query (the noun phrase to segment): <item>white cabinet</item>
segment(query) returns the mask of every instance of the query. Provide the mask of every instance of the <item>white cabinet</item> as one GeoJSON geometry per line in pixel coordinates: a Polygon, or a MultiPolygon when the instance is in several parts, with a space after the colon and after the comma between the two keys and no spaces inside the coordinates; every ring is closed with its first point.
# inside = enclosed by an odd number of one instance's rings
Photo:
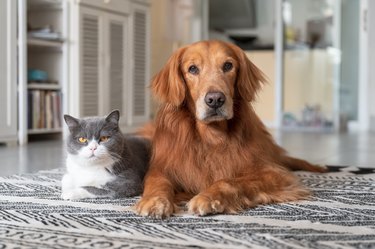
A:
{"type": "Polygon", "coordinates": [[[0,39],[0,73],[2,80],[0,80],[0,135],[0,142],[6,142],[17,141],[17,90],[16,61],[17,57],[16,48],[17,41],[16,26],[17,9],[16,8],[16,1],[12,0],[2,0],[0,3],[0,33],[2,37],[0,39]]]}
{"type": "Polygon", "coordinates": [[[44,134],[62,135],[62,113],[67,113],[78,117],[108,114],[111,109],[119,109],[122,115],[121,126],[124,132],[129,132],[149,119],[149,102],[150,95],[147,87],[149,83],[149,11],[149,0],[58,0],[54,1],[38,0],[0,0],[0,34],[4,34],[0,40],[0,74],[3,79],[0,83],[0,142],[17,141],[21,144],[27,143],[28,137],[44,134]],[[31,27],[44,27],[49,25],[62,36],[60,41],[33,37],[26,31],[31,27]],[[37,69],[48,74],[48,82],[31,82],[28,76],[28,69],[37,69]],[[58,109],[37,107],[33,93],[44,93],[45,106],[58,106],[58,109]],[[40,119],[44,122],[33,122],[40,119]]]}
{"type": "Polygon", "coordinates": [[[69,113],[78,117],[104,115],[114,109],[119,109],[121,113],[121,126],[125,132],[149,119],[149,93],[147,89],[149,78],[149,40],[148,35],[149,21],[148,6],[127,1],[110,1],[103,7],[101,1],[88,2],[83,0],[80,4],[72,3],[70,25],[71,29],[70,72],[69,113]],[[107,10],[116,7],[116,11],[107,10]],[[124,4],[121,8],[120,2],[124,4]]]}

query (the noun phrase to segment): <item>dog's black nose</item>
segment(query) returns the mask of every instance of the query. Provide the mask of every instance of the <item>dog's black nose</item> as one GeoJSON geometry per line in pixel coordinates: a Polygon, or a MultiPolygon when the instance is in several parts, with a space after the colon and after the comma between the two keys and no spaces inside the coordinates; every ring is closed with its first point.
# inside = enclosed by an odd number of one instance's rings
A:
{"type": "Polygon", "coordinates": [[[209,107],[214,108],[218,108],[222,106],[225,102],[226,99],[224,94],[221,92],[210,92],[206,94],[205,98],[205,102],[209,107]]]}

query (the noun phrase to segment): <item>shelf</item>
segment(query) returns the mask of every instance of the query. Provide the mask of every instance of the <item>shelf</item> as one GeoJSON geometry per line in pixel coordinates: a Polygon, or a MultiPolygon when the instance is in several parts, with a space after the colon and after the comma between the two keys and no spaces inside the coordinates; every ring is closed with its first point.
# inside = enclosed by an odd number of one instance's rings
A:
{"type": "Polygon", "coordinates": [[[27,44],[30,46],[35,46],[50,47],[61,48],[63,44],[63,42],[61,41],[49,40],[45,39],[29,38],[28,37],[27,44]]]}
{"type": "Polygon", "coordinates": [[[31,90],[61,90],[61,86],[57,84],[47,83],[41,83],[43,84],[37,83],[32,83],[27,85],[27,88],[31,90]]]}
{"type": "Polygon", "coordinates": [[[40,134],[59,133],[63,132],[62,131],[62,128],[49,129],[45,128],[40,128],[42,129],[29,129],[28,132],[29,135],[40,134]]]}
{"type": "Polygon", "coordinates": [[[27,1],[27,7],[28,11],[41,11],[52,10],[56,9],[57,10],[61,10],[62,8],[62,0],[34,0],[30,1],[31,0],[27,1]]]}

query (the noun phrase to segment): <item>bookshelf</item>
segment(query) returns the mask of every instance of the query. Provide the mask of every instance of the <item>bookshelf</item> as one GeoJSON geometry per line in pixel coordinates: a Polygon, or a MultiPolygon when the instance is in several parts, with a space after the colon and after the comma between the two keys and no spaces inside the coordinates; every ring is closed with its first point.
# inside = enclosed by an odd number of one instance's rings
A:
{"type": "Polygon", "coordinates": [[[18,83],[17,88],[18,92],[17,119],[19,144],[26,144],[29,139],[36,140],[46,138],[49,133],[54,137],[59,137],[69,131],[63,123],[63,114],[67,113],[76,117],[103,115],[114,109],[120,109],[122,114],[121,129],[125,132],[133,132],[136,127],[148,120],[150,100],[147,86],[149,82],[149,63],[150,3],[146,0],[130,0],[102,1],[82,0],[78,1],[68,0],[17,0],[17,6],[18,26],[17,30],[18,48],[18,83]],[[60,35],[48,34],[49,30],[54,30],[60,35]],[[37,78],[30,78],[28,73],[37,75],[37,78]]]}
{"type": "Polygon", "coordinates": [[[19,105],[24,107],[23,115],[20,119],[20,134],[19,138],[20,144],[26,143],[32,136],[33,140],[45,135],[62,135],[63,130],[62,117],[64,110],[64,100],[67,83],[66,84],[67,66],[67,45],[65,41],[67,40],[67,1],[63,0],[25,0],[20,8],[24,8],[25,18],[22,26],[24,34],[20,36],[21,41],[24,45],[24,75],[22,83],[24,102],[19,105]]]}

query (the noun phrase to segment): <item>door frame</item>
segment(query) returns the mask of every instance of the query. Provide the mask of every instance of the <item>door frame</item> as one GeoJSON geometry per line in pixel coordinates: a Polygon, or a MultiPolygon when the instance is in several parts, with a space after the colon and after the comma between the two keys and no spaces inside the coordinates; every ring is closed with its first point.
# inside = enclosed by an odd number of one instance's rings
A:
{"type": "MultiPolygon", "coordinates": [[[[370,64],[370,53],[369,46],[370,32],[374,33],[375,29],[369,25],[370,10],[375,13],[374,5],[371,4],[369,0],[360,0],[360,26],[359,49],[359,87],[358,91],[359,95],[358,102],[358,123],[356,124],[356,128],[361,131],[366,131],[370,129],[370,121],[371,111],[370,90],[371,86],[370,79],[371,72],[370,72],[368,67],[370,64]]],[[[374,72],[371,73],[374,74],[374,72]]]]}

